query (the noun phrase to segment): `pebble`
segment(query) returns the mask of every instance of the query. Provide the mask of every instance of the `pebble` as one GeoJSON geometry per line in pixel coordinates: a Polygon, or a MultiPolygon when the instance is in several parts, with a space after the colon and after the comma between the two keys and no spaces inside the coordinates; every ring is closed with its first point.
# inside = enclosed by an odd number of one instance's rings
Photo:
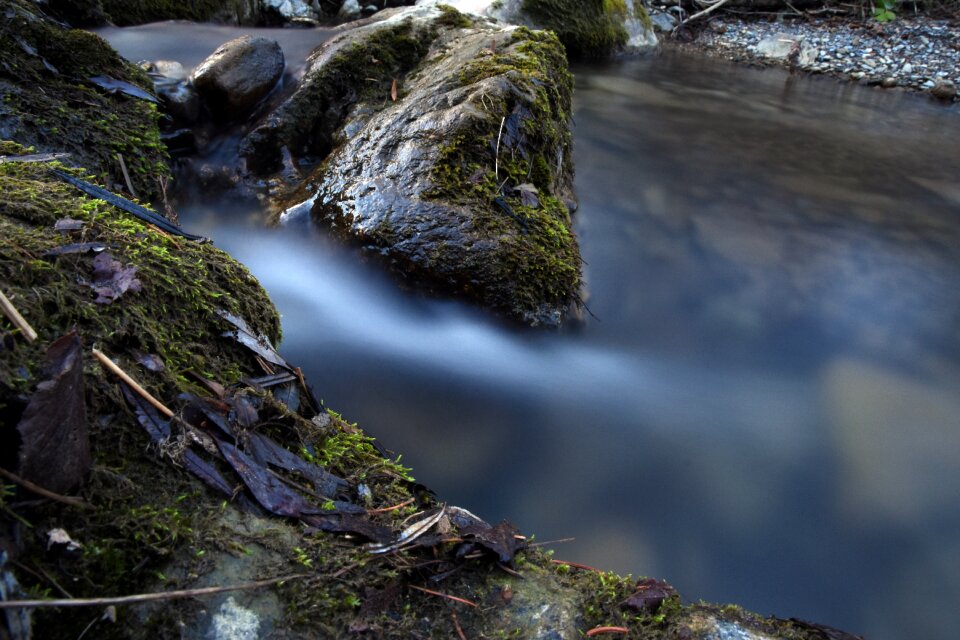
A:
{"type": "Polygon", "coordinates": [[[797,64],[795,68],[844,77],[889,88],[900,87],[931,92],[937,86],[936,97],[942,100],[957,100],[956,87],[960,85],[960,48],[956,44],[960,30],[957,21],[940,20],[922,16],[902,16],[883,24],[868,20],[829,20],[813,17],[792,21],[772,22],[744,19],[729,15],[714,17],[691,43],[677,45],[688,48],[694,48],[735,60],[788,65],[789,61],[768,59],[757,53],[757,45],[766,38],[775,37],[802,39],[818,51],[807,64],[797,64]]]}

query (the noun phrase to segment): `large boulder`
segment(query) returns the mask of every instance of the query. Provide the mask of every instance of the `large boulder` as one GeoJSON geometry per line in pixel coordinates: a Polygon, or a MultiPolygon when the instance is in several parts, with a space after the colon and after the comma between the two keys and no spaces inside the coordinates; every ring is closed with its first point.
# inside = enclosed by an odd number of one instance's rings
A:
{"type": "Polygon", "coordinates": [[[276,85],[284,71],[284,56],[278,43],[274,40],[262,37],[242,36],[225,43],[219,47],[195,69],[190,78],[196,91],[207,103],[214,115],[221,114],[227,119],[236,119],[249,114],[253,109],[276,85]]]}
{"type": "Polygon", "coordinates": [[[578,306],[581,262],[569,215],[573,206],[570,119],[571,80],[562,46],[552,33],[471,21],[455,11],[417,9],[382,23],[354,30],[329,43],[315,55],[300,90],[244,142],[244,150],[252,164],[280,158],[284,147],[295,156],[331,153],[309,179],[314,217],[380,256],[406,278],[435,291],[466,296],[502,314],[531,325],[557,326],[578,306]]]}

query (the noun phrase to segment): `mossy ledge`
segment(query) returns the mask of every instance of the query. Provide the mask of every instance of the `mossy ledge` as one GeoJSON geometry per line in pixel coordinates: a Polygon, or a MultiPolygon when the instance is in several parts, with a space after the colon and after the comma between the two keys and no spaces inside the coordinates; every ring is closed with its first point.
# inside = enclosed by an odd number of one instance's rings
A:
{"type": "MultiPolygon", "coordinates": [[[[89,198],[55,177],[48,164],[0,161],[0,286],[39,335],[32,343],[4,316],[0,318],[0,467],[16,470],[19,416],[42,379],[41,362],[49,342],[75,328],[83,342],[84,399],[94,461],[82,485],[73,491],[89,505],[83,509],[45,500],[4,480],[0,482],[0,547],[11,558],[2,570],[15,576],[28,595],[40,597],[97,597],[236,583],[297,573],[307,577],[257,591],[117,607],[115,622],[104,617],[102,607],[37,610],[34,617],[34,638],[205,638],[216,637],[217,617],[231,602],[256,616],[260,637],[285,638],[346,637],[352,634],[388,638],[449,638],[461,631],[470,638],[578,638],[597,626],[623,626],[623,637],[645,639],[735,637],[821,640],[826,632],[812,625],[756,616],[734,606],[682,605],[675,594],[642,611],[623,604],[637,589],[631,577],[580,568],[553,559],[551,552],[531,547],[515,556],[511,574],[486,557],[468,557],[442,581],[427,581],[438,558],[448,558],[457,543],[455,537],[428,548],[375,557],[346,536],[305,531],[296,521],[254,513],[232,500],[224,500],[171,461],[177,452],[153,447],[112,379],[87,353],[95,346],[113,358],[165,404],[179,411],[182,392],[207,393],[195,374],[227,386],[264,371],[252,352],[221,333],[231,328],[216,311],[229,310],[275,343],[280,338],[279,317],[264,291],[244,267],[216,248],[162,234],[103,201],[89,198]],[[96,304],[88,283],[92,258],[83,252],[51,256],[48,251],[79,240],[104,244],[118,261],[135,268],[143,289],[126,293],[109,304],[96,304]],[[62,528],[84,547],[79,553],[60,555],[47,547],[46,531],[62,528]],[[160,357],[165,366],[159,372],[140,365],[137,350],[160,357]],[[474,601],[476,608],[417,590],[421,586],[474,601]],[[74,230],[57,231],[55,223],[70,217],[74,230]]],[[[288,449],[367,489],[372,517],[398,531],[413,512],[436,505],[436,499],[411,480],[399,462],[382,457],[362,430],[331,411],[292,413],[265,391],[254,391],[261,406],[258,429],[288,449]]],[[[92,136],[88,120],[73,112],[84,107],[66,100],[64,118],[76,136],[92,136]]],[[[0,141],[0,157],[36,152],[21,139],[0,141]]],[[[54,167],[94,181],[100,175],[54,163],[54,167]]],[[[152,114],[142,111],[136,125],[155,132],[152,114]]],[[[16,87],[30,99],[40,86],[29,82],[16,87]]],[[[93,72],[96,61],[77,59],[93,72]]]]}
{"type": "Polygon", "coordinates": [[[105,76],[134,85],[146,91],[153,91],[152,82],[142,70],[122,58],[102,39],[83,30],[65,29],[41,13],[35,3],[24,0],[1,0],[0,5],[5,14],[0,45],[0,138],[16,140],[45,152],[70,152],[69,162],[85,167],[111,187],[125,183],[117,154],[123,154],[135,192],[149,201],[161,194],[161,181],[168,177],[166,148],[161,141],[157,125],[159,114],[154,103],[117,92],[109,93],[88,81],[93,76],[105,76]]]}

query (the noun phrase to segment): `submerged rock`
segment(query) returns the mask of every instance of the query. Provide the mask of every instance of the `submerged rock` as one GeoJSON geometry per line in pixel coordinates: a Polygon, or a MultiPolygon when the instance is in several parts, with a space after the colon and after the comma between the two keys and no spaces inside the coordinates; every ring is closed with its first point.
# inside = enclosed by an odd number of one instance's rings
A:
{"type": "Polygon", "coordinates": [[[193,86],[214,112],[221,111],[227,118],[237,118],[248,114],[273,88],[282,75],[284,67],[284,57],[279,44],[274,40],[261,37],[241,36],[220,46],[196,68],[191,77],[193,86]]]}
{"type": "Polygon", "coordinates": [[[313,215],[348,238],[374,251],[407,278],[434,291],[467,296],[500,313],[532,325],[558,326],[577,305],[582,261],[571,229],[572,183],[570,116],[571,79],[562,47],[554,34],[504,26],[475,26],[459,12],[418,12],[416,19],[394,20],[358,29],[326,44],[314,57],[300,90],[244,143],[245,154],[253,165],[268,159],[274,169],[284,146],[295,155],[332,153],[307,181],[312,187],[313,215]]]}

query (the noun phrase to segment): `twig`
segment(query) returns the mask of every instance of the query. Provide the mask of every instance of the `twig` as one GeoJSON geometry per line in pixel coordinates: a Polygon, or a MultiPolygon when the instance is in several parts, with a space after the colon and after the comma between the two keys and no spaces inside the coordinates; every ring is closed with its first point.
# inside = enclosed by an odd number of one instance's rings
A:
{"type": "Polygon", "coordinates": [[[137,197],[130,178],[125,161],[121,153],[117,152],[117,156],[126,184],[128,192],[132,197],[137,197]]]}
{"type": "Polygon", "coordinates": [[[407,506],[415,501],[415,498],[411,498],[398,504],[387,507],[375,509],[368,509],[366,513],[371,514],[384,513],[396,510],[407,506]]]}
{"type": "Polygon", "coordinates": [[[677,26],[682,26],[687,24],[696,19],[709,14],[722,6],[730,0],[720,0],[712,4],[705,9],[691,16],[682,22],[677,26]]]}
{"type": "Polygon", "coordinates": [[[602,626],[600,627],[596,627],[586,632],[586,637],[593,637],[598,635],[615,633],[620,634],[625,634],[629,633],[629,629],[625,627],[611,626],[602,626]]]}
{"type": "Polygon", "coordinates": [[[479,606],[475,603],[465,599],[435,591],[414,585],[407,585],[411,588],[432,595],[448,599],[477,608],[479,606]]]}
{"type": "Polygon", "coordinates": [[[125,382],[137,393],[167,417],[172,418],[175,413],[168,408],[148,392],[98,349],[93,348],[92,353],[101,363],[105,368],[119,377],[125,382]]]}
{"type": "Polygon", "coordinates": [[[19,328],[28,342],[32,342],[37,339],[37,334],[27,321],[22,316],[6,296],[0,290],[0,305],[4,313],[17,328],[19,328]]]}
{"type": "Polygon", "coordinates": [[[506,116],[502,117],[499,129],[498,134],[497,142],[495,152],[495,179],[499,179],[498,176],[498,164],[499,150],[501,139],[502,131],[505,121],[505,117],[506,116]]]}
{"type": "Polygon", "coordinates": [[[308,577],[308,574],[294,574],[288,576],[222,587],[210,587],[194,589],[138,594],[126,596],[97,598],[54,599],[46,600],[12,600],[0,601],[0,609],[27,608],[78,607],[137,604],[147,602],[159,601],[218,594],[233,591],[256,589],[287,581],[308,577]]]}
{"type": "Polygon", "coordinates": [[[458,636],[460,640],[468,640],[459,622],[457,617],[456,612],[451,612],[451,616],[458,636]]]}
{"type": "Polygon", "coordinates": [[[574,562],[567,561],[554,559],[551,559],[550,562],[555,564],[564,565],[584,570],[593,571],[593,572],[602,573],[601,570],[591,566],[574,562]]]}
{"type": "Polygon", "coordinates": [[[558,544],[572,542],[577,539],[573,537],[569,537],[567,538],[557,539],[538,542],[529,543],[528,547],[539,547],[554,544],[558,544]]]}
{"type": "Polygon", "coordinates": [[[0,468],[0,475],[30,491],[36,494],[67,505],[80,508],[84,508],[89,505],[81,499],[61,495],[48,490],[5,469],[0,468]]]}

